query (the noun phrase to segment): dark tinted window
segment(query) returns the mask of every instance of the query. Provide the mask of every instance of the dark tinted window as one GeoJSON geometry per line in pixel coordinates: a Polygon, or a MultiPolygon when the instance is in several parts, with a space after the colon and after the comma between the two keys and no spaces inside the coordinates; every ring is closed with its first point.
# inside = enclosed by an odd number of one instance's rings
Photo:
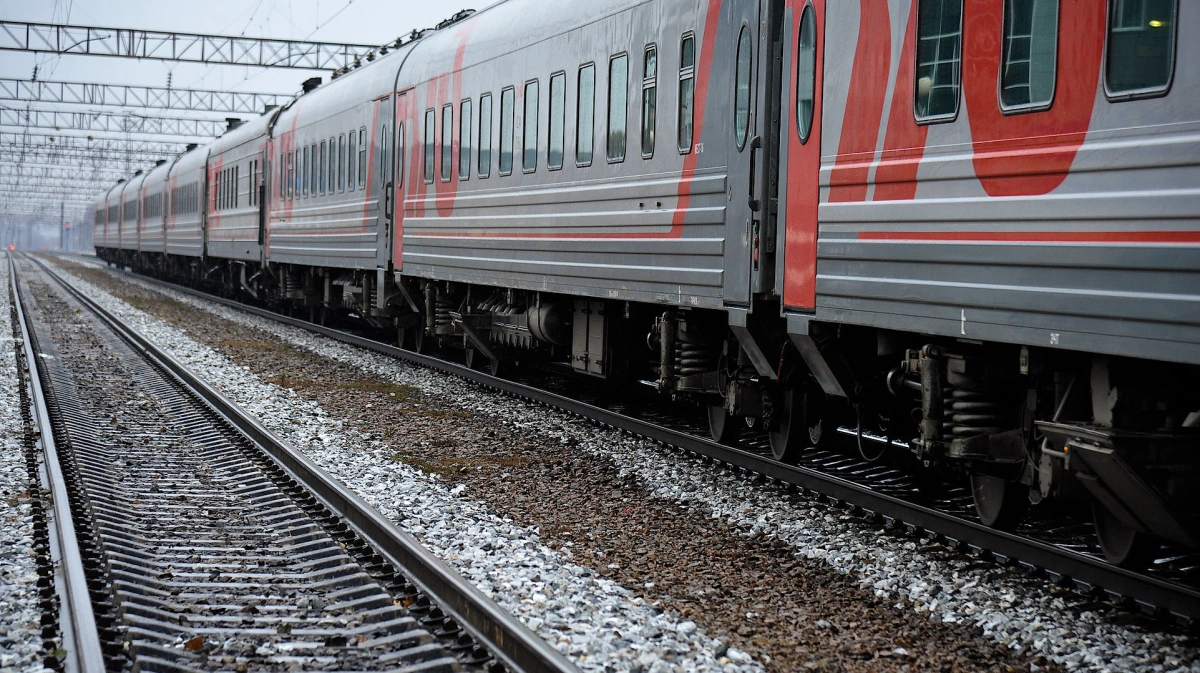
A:
{"type": "Polygon", "coordinates": [[[687,153],[691,151],[693,141],[694,125],[695,47],[694,36],[689,34],[684,36],[681,42],[679,80],[679,94],[677,116],[677,144],[680,152],[687,153]]]}
{"type": "Polygon", "coordinates": [[[586,166],[592,164],[594,141],[595,74],[595,64],[586,64],[579,69],[578,82],[577,116],[576,137],[576,163],[580,166],[586,166]]]}
{"type": "Polygon", "coordinates": [[[1052,101],[1055,88],[1059,0],[1005,0],[1003,55],[1000,88],[1001,105],[1004,109],[1045,107],[1052,101]]]}
{"type": "Polygon", "coordinates": [[[1152,92],[1165,90],[1171,80],[1175,47],[1177,0],[1110,0],[1110,9],[1106,75],[1107,90],[1114,93],[1152,92]]]}
{"type": "Polygon", "coordinates": [[[513,140],[515,116],[515,90],[510,87],[502,90],[500,130],[500,149],[499,166],[501,175],[507,175],[511,173],[513,164],[513,140]]]}
{"type": "Polygon", "coordinates": [[[734,126],[736,142],[739,150],[745,146],[749,130],[751,93],[752,67],[752,50],[753,46],[750,34],[749,27],[743,27],[739,37],[736,55],[735,82],[735,111],[734,126]]]}
{"type": "Polygon", "coordinates": [[[523,166],[523,172],[531,172],[537,169],[538,140],[539,83],[536,79],[525,84],[524,95],[523,166]]]}
{"type": "Polygon", "coordinates": [[[644,52],[642,89],[641,148],[643,158],[649,158],[653,156],[655,147],[656,118],[657,86],[657,49],[653,45],[646,48],[644,52]]]}
{"type": "Polygon", "coordinates": [[[430,184],[433,180],[435,172],[434,163],[436,154],[435,150],[436,128],[436,111],[430,107],[425,114],[424,141],[424,168],[423,173],[425,182],[430,184]]]}
{"type": "Polygon", "coordinates": [[[953,118],[957,114],[961,84],[962,4],[962,0],[918,0],[918,38],[916,84],[916,114],[919,119],[932,120],[953,118]]]}
{"type": "Polygon", "coordinates": [[[550,85],[549,134],[548,151],[548,168],[553,169],[558,169],[562,167],[565,147],[565,73],[558,73],[551,76],[550,85]]]}
{"type": "Polygon", "coordinates": [[[442,128],[440,162],[440,177],[443,182],[447,182],[451,179],[453,154],[453,105],[447,104],[442,107],[442,128]]]}
{"type": "Polygon", "coordinates": [[[468,99],[462,101],[460,105],[459,174],[460,179],[468,179],[471,171],[472,125],[473,114],[472,109],[472,101],[468,99]]]}
{"type": "Polygon", "coordinates": [[[802,15],[797,41],[797,59],[796,102],[798,135],[802,143],[807,142],[813,126],[815,106],[816,46],[816,18],[812,5],[807,5],[802,15]]]}
{"type": "Polygon", "coordinates": [[[492,147],[492,95],[488,93],[482,95],[480,99],[478,169],[479,178],[486,178],[490,176],[490,162],[492,147]]]}

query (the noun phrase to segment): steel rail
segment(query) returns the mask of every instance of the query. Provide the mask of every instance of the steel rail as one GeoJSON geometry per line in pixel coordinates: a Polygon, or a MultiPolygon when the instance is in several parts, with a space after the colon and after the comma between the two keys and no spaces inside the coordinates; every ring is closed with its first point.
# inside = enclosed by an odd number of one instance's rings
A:
{"type": "Polygon", "coordinates": [[[964,546],[1043,571],[1060,582],[1073,581],[1076,587],[1088,593],[1102,592],[1114,605],[1131,600],[1142,612],[1167,614],[1189,629],[1200,622],[1200,591],[1114,566],[1101,559],[1003,531],[877,492],[867,487],[805,467],[788,465],[750,452],[734,448],[502,378],[430,356],[419,354],[354,334],[279,314],[262,308],[125,271],[137,279],[240,310],[395,358],[401,359],[519,397],[550,406],[606,426],[621,429],[696,456],[702,456],[792,486],[812,491],[836,502],[943,537],[953,546],[964,546]]]}
{"type": "Polygon", "coordinates": [[[39,468],[43,489],[50,497],[52,506],[48,509],[51,556],[55,569],[55,591],[59,600],[59,626],[62,637],[62,648],[66,653],[63,661],[66,671],[88,673],[105,670],[102,643],[97,627],[62,468],[60,463],[49,410],[37,365],[39,353],[35,352],[31,319],[24,309],[24,302],[13,255],[8,254],[12,311],[16,313],[25,360],[25,382],[31,403],[31,412],[43,460],[39,468]]]}
{"type": "Polygon", "coordinates": [[[244,434],[293,478],[309,490],[409,578],[411,582],[437,603],[442,610],[485,646],[494,657],[511,671],[526,673],[578,673],[578,669],[561,654],[429,551],[415,538],[405,532],[354,493],[331,477],[299,451],[270,431],[255,418],[134,329],[78,290],[40,260],[30,257],[42,270],[130,345],[163,368],[206,403],[211,409],[244,434]]]}

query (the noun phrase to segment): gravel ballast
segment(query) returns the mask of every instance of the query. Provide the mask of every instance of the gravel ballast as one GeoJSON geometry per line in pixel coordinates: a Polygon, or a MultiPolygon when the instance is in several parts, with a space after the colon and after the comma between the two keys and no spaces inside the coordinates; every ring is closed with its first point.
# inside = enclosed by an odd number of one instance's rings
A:
{"type": "MultiPolygon", "coordinates": [[[[182,305],[201,308],[231,322],[188,327],[189,334],[214,344],[239,362],[252,362],[260,377],[290,386],[292,393],[271,387],[253,394],[284,400],[328,396],[380,401],[367,390],[320,390],[321,375],[290,351],[305,351],[340,363],[347,371],[333,378],[377,380],[398,388],[389,392],[442,403],[415,418],[404,412],[400,429],[360,430],[381,414],[359,405],[359,418],[342,413],[342,433],[315,437],[334,456],[339,451],[392,452],[441,476],[431,483],[492,503],[506,494],[510,504],[500,508],[521,524],[541,526],[542,538],[559,552],[631,587],[634,600],[661,605],[683,625],[693,620],[775,669],[818,668],[903,669],[1038,667],[1050,662],[1072,670],[1197,670],[1195,644],[1182,637],[1116,625],[1108,612],[1021,575],[947,551],[938,545],[889,535],[815,501],[761,486],[626,436],[602,430],[560,414],[287,327],[175,293],[170,307],[162,304],[157,290],[134,290],[96,270],[73,269],[171,321],[189,317],[182,305]],[[542,490],[518,498],[524,487],[516,477],[537,467],[550,480],[578,480],[588,464],[579,458],[586,455],[612,493],[572,503],[561,492],[553,503],[541,503],[542,490]],[[440,420],[431,412],[480,418],[475,436],[455,437],[447,447],[428,447],[440,420]],[[730,584],[749,579],[779,591],[756,598],[762,605],[733,620],[713,617],[728,607],[755,603],[730,584]],[[799,604],[795,614],[784,614],[775,606],[804,591],[828,601],[822,590],[847,596],[822,610],[799,604]],[[693,550],[665,544],[669,556],[660,556],[661,536],[687,527],[694,533],[725,536],[717,545],[710,539],[693,540],[693,550]],[[217,330],[232,334],[231,324],[258,336],[224,344],[217,330]],[[492,461],[463,450],[458,444],[491,444],[492,461]],[[973,638],[976,631],[1014,651],[982,646],[973,638]],[[596,514],[612,515],[607,530],[591,528],[596,514]],[[723,558],[718,549],[734,548],[740,558],[723,558]],[[547,453],[545,443],[558,443],[560,454],[547,453]],[[253,341],[274,343],[272,348],[252,347],[253,341]],[[421,439],[406,443],[401,435],[412,433],[421,439]],[[629,543],[643,537],[642,550],[629,543]],[[347,440],[346,428],[360,436],[347,440]],[[795,633],[794,643],[780,636],[795,633]]],[[[356,487],[387,492],[400,463],[385,463],[356,476],[338,475],[356,487]],[[370,488],[351,481],[371,477],[370,488]]],[[[230,366],[212,361],[214,378],[230,366]]],[[[402,401],[394,412],[408,411],[402,401]]]]}
{"type": "Polygon", "coordinates": [[[15,341],[11,327],[9,293],[9,267],[6,261],[0,264],[0,671],[43,671],[42,659],[41,612],[38,602],[36,583],[38,579],[29,489],[29,475],[22,449],[24,433],[19,397],[20,382],[15,353],[15,341]]]}

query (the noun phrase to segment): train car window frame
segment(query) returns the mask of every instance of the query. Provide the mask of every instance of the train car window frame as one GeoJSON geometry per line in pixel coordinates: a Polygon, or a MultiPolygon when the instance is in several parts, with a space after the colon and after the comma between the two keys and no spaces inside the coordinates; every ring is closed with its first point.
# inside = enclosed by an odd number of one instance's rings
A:
{"type": "Polygon", "coordinates": [[[540,80],[535,78],[524,83],[523,102],[522,172],[526,174],[535,172],[537,168],[540,139],[539,132],[540,80]]]}
{"type": "Polygon", "coordinates": [[[797,31],[796,107],[796,125],[798,137],[802,145],[806,145],[810,138],[815,121],[816,65],[818,46],[815,11],[812,3],[807,3],[802,11],[800,23],[797,31]]]}
{"type": "Polygon", "coordinates": [[[232,172],[232,208],[237,209],[239,202],[239,172],[240,166],[235,165],[232,172]]]}
{"type": "Polygon", "coordinates": [[[1061,2],[1057,0],[1004,0],[1001,42],[1001,55],[997,86],[997,99],[1001,110],[1007,114],[1017,114],[1046,110],[1052,106],[1056,91],[1057,81],[1058,46],[1060,35],[1061,2]],[[1029,19],[1028,34],[1014,34],[1015,5],[1019,2],[1032,11],[1029,19]],[[1045,27],[1045,17],[1038,21],[1037,9],[1050,6],[1053,2],[1053,30],[1038,30],[1045,27]],[[1025,102],[1008,102],[1006,98],[1007,92],[1023,88],[1027,90],[1025,102]],[[1048,83],[1043,79],[1035,80],[1035,72],[1045,77],[1047,64],[1049,73],[1048,92],[1034,99],[1035,86],[1041,92],[1048,83]],[[1025,77],[1024,82],[1013,80],[1006,81],[1012,71],[1017,78],[1023,66],[1025,77]],[[1047,36],[1051,37],[1048,53],[1045,48],[1047,36]],[[1028,43],[1021,48],[1021,40],[1028,43]]]}
{"type": "Polygon", "coordinates": [[[352,128],[348,133],[346,156],[347,171],[346,182],[346,188],[348,192],[352,192],[356,190],[357,176],[357,132],[352,128]]]}
{"type": "Polygon", "coordinates": [[[514,151],[515,116],[515,87],[509,86],[501,90],[499,173],[502,177],[511,175],[513,169],[514,151]]]}
{"type": "Polygon", "coordinates": [[[577,92],[575,164],[577,168],[581,168],[591,166],[594,158],[595,122],[595,99],[596,69],[594,61],[579,65],[577,76],[577,92]]]}
{"type": "Polygon", "coordinates": [[[641,155],[644,160],[651,159],[654,155],[656,139],[657,95],[657,84],[658,64],[657,45],[652,43],[646,46],[643,52],[643,74],[641,90],[642,94],[641,109],[641,155]]]}
{"type": "Polygon", "coordinates": [[[346,135],[344,133],[338,135],[338,150],[337,154],[338,160],[338,169],[337,173],[338,179],[338,192],[341,193],[345,192],[346,186],[346,135]]]}
{"type": "Polygon", "coordinates": [[[442,106],[441,113],[441,131],[439,161],[439,174],[441,182],[446,183],[451,182],[453,170],[453,158],[454,104],[447,103],[442,106]]]}
{"type": "Polygon", "coordinates": [[[318,152],[319,156],[319,171],[320,175],[319,182],[319,194],[324,196],[326,192],[328,173],[327,140],[322,139],[319,144],[319,148],[318,152]]]}
{"type": "Polygon", "coordinates": [[[461,100],[459,104],[459,157],[458,176],[460,181],[469,180],[471,173],[473,118],[472,99],[466,98],[461,100]]]}
{"type": "MultiPolygon", "coordinates": [[[[357,183],[359,189],[366,189],[367,158],[368,146],[366,136],[366,129],[363,125],[359,130],[358,135],[358,172],[357,183]]],[[[384,148],[386,151],[386,143],[384,148]]]]}
{"type": "Polygon", "coordinates": [[[318,154],[318,143],[314,142],[311,146],[311,153],[308,170],[308,175],[311,182],[309,193],[311,197],[315,197],[319,194],[317,188],[320,176],[318,154]]]}
{"type": "Polygon", "coordinates": [[[735,51],[734,92],[733,100],[734,104],[733,115],[734,123],[735,143],[739,152],[744,150],[748,140],[751,122],[751,114],[753,79],[753,48],[749,25],[744,23],[740,29],[735,51]]]}
{"type": "Polygon", "coordinates": [[[607,109],[608,117],[606,151],[607,163],[623,163],[627,154],[628,110],[628,54],[624,52],[609,57],[609,72],[607,109]],[[619,121],[620,127],[613,125],[619,121]]]}
{"type": "Polygon", "coordinates": [[[696,57],[694,32],[688,31],[681,36],[680,43],[680,64],[678,76],[679,84],[677,106],[677,149],[680,154],[689,154],[692,150],[694,136],[695,61],[696,57]]]}
{"type": "MultiPolygon", "coordinates": [[[[1172,87],[1177,60],[1178,42],[1179,0],[1159,0],[1170,9],[1169,26],[1159,16],[1148,16],[1146,3],[1154,0],[1109,0],[1106,12],[1106,29],[1104,55],[1104,73],[1103,80],[1106,98],[1111,102],[1117,102],[1165,96],[1172,87]],[[1139,22],[1157,31],[1161,29],[1166,40],[1164,52],[1166,57],[1165,76],[1162,83],[1149,86],[1126,88],[1116,88],[1113,84],[1113,70],[1114,54],[1118,51],[1115,46],[1118,38],[1138,32],[1147,33],[1146,29],[1122,24],[1118,19],[1120,15],[1128,15],[1126,2],[1140,2],[1139,22]]],[[[1145,43],[1135,45],[1142,51],[1146,48],[1145,43]]]]}
{"type": "Polygon", "coordinates": [[[332,195],[336,193],[337,157],[336,146],[336,136],[330,136],[328,143],[328,194],[332,195]]]}
{"type": "Polygon", "coordinates": [[[301,189],[302,174],[303,168],[301,161],[301,151],[298,147],[293,153],[294,157],[290,170],[289,176],[292,184],[290,188],[290,195],[293,200],[302,198],[301,189]]]}
{"type": "Polygon", "coordinates": [[[914,118],[918,124],[948,123],[956,120],[961,108],[962,91],[963,31],[964,17],[963,0],[917,0],[917,46],[915,50],[914,101],[914,118]],[[957,7],[958,13],[957,31],[941,32],[946,28],[942,12],[938,13],[939,33],[932,35],[923,35],[922,9],[930,6],[937,1],[939,10],[944,10],[948,5],[957,7]],[[937,89],[949,90],[954,93],[946,99],[953,101],[953,110],[929,112],[929,106],[934,100],[933,95],[937,89]],[[951,83],[938,82],[938,74],[949,69],[951,83]],[[932,60],[922,60],[927,45],[933,43],[932,60]],[[943,59],[942,48],[944,44],[953,45],[952,54],[943,59]],[[922,69],[928,69],[934,77],[922,77],[922,69]]]}
{"type": "Polygon", "coordinates": [[[309,197],[309,191],[311,179],[311,165],[310,146],[303,146],[302,190],[305,198],[309,197]]]}
{"type": "Polygon", "coordinates": [[[566,102],[566,90],[565,71],[559,71],[552,74],[549,81],[549,110],[547,156],[547,169],[553,171],[562,169],[565,160],[566,102]]]}
{"type": "Polygon", "coordinates": [[[423,179],[425,184],[432,184],[435,172],[435,168],[434,164],[436,153],[435,145],[436,123],[436,110],[433,108],[428,108],[425,112],[423,157],[423,179]]]}
{"type": "Polygon", "coordinates": [[[486,179],[490,177],[491,171],[492,137],[492,94],[488,92],[480,95],[479,122],[479,146],[477,154],[477,174],[480,179],[486,179]]]}

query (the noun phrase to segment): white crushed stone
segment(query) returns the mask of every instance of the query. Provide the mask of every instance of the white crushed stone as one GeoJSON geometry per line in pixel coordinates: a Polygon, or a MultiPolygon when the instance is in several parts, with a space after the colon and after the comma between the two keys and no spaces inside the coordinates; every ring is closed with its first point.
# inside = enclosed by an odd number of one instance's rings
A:
{"type": "MultiPolygon", "coordinates": [[[[581,450],[612,463],[624,474],[635,476],[653,496],[737,525],[743,534],[776,537],[788,543],[802,556],[820,559],[841,572],[854,573],[864,587],[941,622],[973,624],[994,640],[1031,656],[1039,654],[1071,671],[1200,672],[1200,648],[1184,636],[1115,624],[1099,611],[1074,612],[1049,584],[1023,577],[992,579],[996,567],[974,567],[968,560],[956,560],[917,541],[892,537],[853,521],[841,511],[809,498],[781,495],[718,468],[709,467],[648,442],[594,426],[560,412],[484,390],[472,384],[207,301],[124,277],[128,281],[243,325],[258,328],[304,350],[348,364],[392,382],[412,386],[474,412],[534,434],[576,443],[581,450]]],[[[91,295],[115,303],[110,296],[80,281],[91,295]]],[[[161,331],[154,321],[142,317],[142,323],[161,331]]],[[[389,467],[381,478],[398,469],[389,467]]]]}
{"type": "Polygon", "coordinates": [[[182,332],[135,309],[74,276],[72,283],[212,384],[381,511],[584,670],[659,673],[761,673],[764,669],[748,655],[702,633],[692,621],[681,621],[637,597],[620,585],[601,577],[540,542],[538,535],[488,511],[482,504],[460,497],[462,486],[451,489],[438,477],[390,459],[392,452],[384,443],[344,429],[344,421],[329,416],[319,405],[299,399],[294,391],[267,383],[182,332]]]}
{"type": "Polygon", "coordinates": [[[19,391],[20,381],[15,354],[15,342],[11,327],[9,294],[9,267],[5,261],[0,263],[0,671],[19,671],[29,673],[44,670],[41,658],[42,640],[36,582],[38,578],[33,541],[32,509],[28,498],[29,476],[22,453],[23,423],[20,410],[19,391]]]}

